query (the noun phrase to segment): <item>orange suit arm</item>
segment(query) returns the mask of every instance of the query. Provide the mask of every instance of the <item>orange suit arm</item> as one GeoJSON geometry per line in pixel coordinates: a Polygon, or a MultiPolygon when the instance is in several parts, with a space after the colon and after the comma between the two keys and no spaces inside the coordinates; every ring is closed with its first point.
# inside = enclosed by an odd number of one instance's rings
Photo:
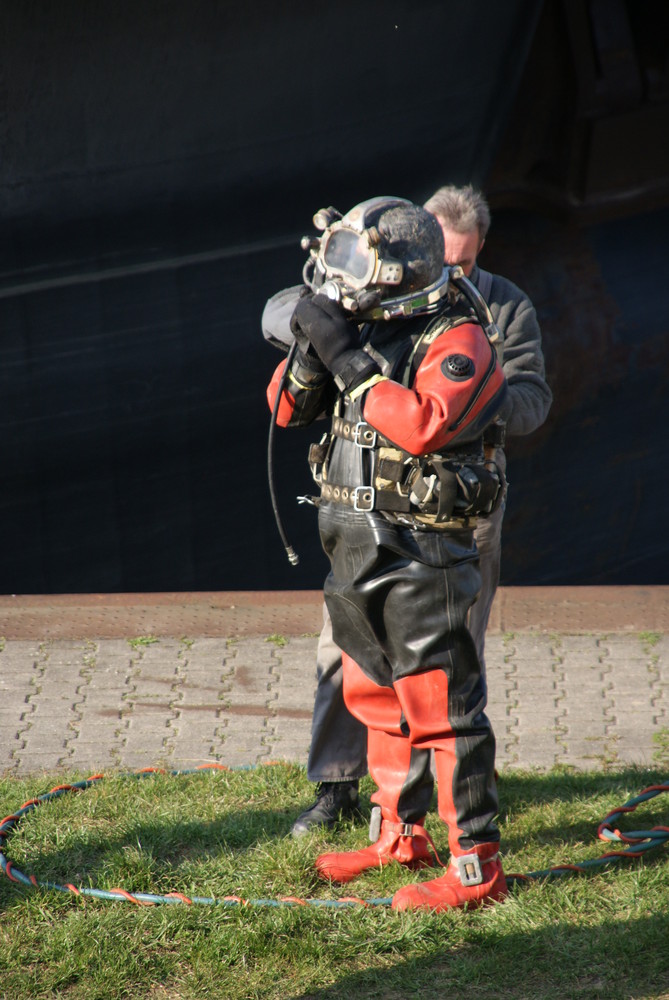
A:
{"type": "Polygon", "coordinates": [[[505,379],[494,350],[479,325],[466,323],[445,332],[431,345],[417,371],[411,389],[391,380],[382,381],[371,387],[366,394],[363,407],[364,419],[392,443],[413,455],[427,454],[445,447],[479,419],[491,423],[497,397],[501,405],[505,392],[505,379]],[[453,375],[452,368],[466,372],[463,377],[453,375]]]}

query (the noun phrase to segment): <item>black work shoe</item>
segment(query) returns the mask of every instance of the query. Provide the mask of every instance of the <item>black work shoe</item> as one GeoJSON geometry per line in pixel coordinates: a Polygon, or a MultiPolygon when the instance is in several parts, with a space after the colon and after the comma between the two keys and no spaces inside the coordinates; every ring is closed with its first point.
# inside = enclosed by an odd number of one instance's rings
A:
{"type": "Polygon", "coordinates": [[[320,826],[330,828],[342,817],[351,816],[358,811],[358,780],[341,782],[324,782],[317,785],[316,800],[312,806],[300,815],[293,825],[291,834],[295,837],[299,837],[320,826]]]}

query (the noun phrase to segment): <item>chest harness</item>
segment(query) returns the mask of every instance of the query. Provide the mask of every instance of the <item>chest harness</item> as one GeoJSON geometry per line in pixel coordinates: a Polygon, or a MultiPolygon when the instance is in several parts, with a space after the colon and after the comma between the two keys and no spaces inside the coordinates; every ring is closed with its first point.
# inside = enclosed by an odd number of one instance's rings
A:
{"type": "MultiPolygon", "coordinates": [[[[491,513],[499,504],[504,494],[503,474],[492,460],[495,447],[504,445],[504,425],[495,423],[489,426],[480,440],[469,445],[470,456],[452,451],[417,458],[395,447],[363,420],[348,421],[342,417],[339,399],[330,432],[310,448],[309,460],[315,481],[321,488],[321,497],[298,497],[299,501],[318,505],[321,500],[347,504],[358,511],[379,510],[388,518],[409,524],[416,529],[469,528],[476,517],[491,513]],[[338,485],[329,481],[327,474],[328,461],[334,440],[340,436],[374,455],[375,471],[369,486],[338,485]]],[[[494,345],[501,365],[502,360],[502,340],[488,306],[493,275],[480,270],[478,288],[466,278],[459,266],[450,269],[450,281],[468,300],[490,343],[494,345]]],[[[277,527],[290,563],[297,566],[299,557],[289,542],[278,507],[273,470],[274,433],[283,386],[297,349],[297,341],[289,349],[283,377],[278,388],[268,434],[267,463],[270,497],[277,527]]],[[[406,386],[415,370],[427,351],[429,326],[413,351],[405,370],[406,386]]]]}
{"type": "MultiPolygon", "coordinates": [[[[499,425],[494,424],[478,437],[449,449],[417,457],[399,448],[360,418],[359,404],[346,403],[346,396],[337,400],[330,430],[309,451],[309,462],[314,480],[320,487],[320,498],[305,497],[300,500],[317,504],[322,501],[346,505],[359,512],[378,511],[391,521],[407,524],[418,530],[453,530],[473,527],[477,517],[490,515],[501,501],[504,490],[502,473],[492,459],[492,447],[499,443],[499,425]],[[367,459],[361,464],[369,471],[369,485],[350,485],[332,481],[329,468],[334,444],[338,438],[362,450],[367,459]]],[[[408,388],[428,349],[438,336],[472,319],[471,314],[445,317],[438,315],[419,335],[413,335],[410,351],[393,363],[393,359],[378,353],[368,341],[365,350],[387,369],[395,370],[393,378],[408,388]]],[[[491,344],[491,360],[483,379],[457,423],[465,419],[494,370],[496,358],[496,348],[491,344]]]]}

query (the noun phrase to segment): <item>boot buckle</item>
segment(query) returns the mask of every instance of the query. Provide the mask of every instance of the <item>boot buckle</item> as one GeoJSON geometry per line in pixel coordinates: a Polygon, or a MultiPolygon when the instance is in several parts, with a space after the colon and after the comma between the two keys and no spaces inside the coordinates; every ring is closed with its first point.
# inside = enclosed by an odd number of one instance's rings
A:
{"type": "Polygon", "coordinates": [[[382,817],[381,808],[378,806],[374,806],[371,811],[369,830],[369,838],[370,842],[374,843],[379,840],[381,831],[382,817]]]}
{"type": "Polygon", "coordinates": [[[382,826],[400,836],[407,837],[413,837],[418,835],[416,832],[416,824],[408,823],[404,822],[394,823],[387,821],[383,823],[381,806],[374,806],[371,811],[369,830],[369,838],[370,842],[375,843],[380,838],[382,826]]]}
{"type": "Polygon", "coordinates": [[[482,884],[484,880],[479,855],[474,853],[464,855],[453,858],[455,863],[460,881],[463,886],[474,886],[482,884]]]}

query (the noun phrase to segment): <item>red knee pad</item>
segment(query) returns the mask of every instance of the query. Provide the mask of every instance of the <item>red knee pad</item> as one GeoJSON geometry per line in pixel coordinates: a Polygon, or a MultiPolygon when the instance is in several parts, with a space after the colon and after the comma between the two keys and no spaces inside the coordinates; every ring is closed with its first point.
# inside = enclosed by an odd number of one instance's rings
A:
{"type": "Polygon", "coordinates": [[[400,704],[409,727],[412,745],[420,747],[424,741],[432,745],[441,738],[450,737],[452,733],[448,718],[448,677],[441,667],[414,675],[410,675],[395,681],[394,686],[400,704]]]}
{"type": "Polygon", "coordinates": [[[351,657],[344,653],[342,657],[344,683],[343,688],[344,700],[350,712],[368,727],[398,735],[404,735],[401,730],[402,710],[393,687],[384,687],[371,680],[351,657]]]}

